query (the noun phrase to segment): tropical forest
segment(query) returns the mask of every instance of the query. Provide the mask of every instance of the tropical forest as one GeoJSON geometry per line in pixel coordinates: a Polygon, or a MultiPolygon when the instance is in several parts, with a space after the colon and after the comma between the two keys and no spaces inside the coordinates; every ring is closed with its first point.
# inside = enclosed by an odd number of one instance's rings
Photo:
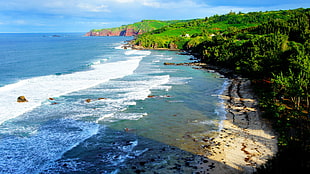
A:
{"type": "Polygon", "coordinates": [[[281,173],[286,171],[293,165],[301,169],[305,169],[309,168],[310,142],[310,59],[310,33],[309,29],[310,13],[310,9],[302,9],[259,12],[251,12],[247,13],[237,12],[230,12],[225,15],[216,15],[202,19],[189,20],[171,24],[163,27],[137,36],[133,43],[136,48],[145,49],[161,49],[184,50],[194,55],[202,62],[220,67],[229,69],[242,76],[251,79],[253,87],[259,99],[260,107],[265,118],[272,121],[273,127],[278,134],[278,154],[265,166],[258,170],[259,173],[281,173]]]}

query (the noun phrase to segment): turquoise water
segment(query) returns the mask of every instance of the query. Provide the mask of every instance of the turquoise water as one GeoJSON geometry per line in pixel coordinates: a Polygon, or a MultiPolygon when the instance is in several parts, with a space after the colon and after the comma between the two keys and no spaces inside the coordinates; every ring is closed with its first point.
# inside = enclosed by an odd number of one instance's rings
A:
{"type": "Polygon", "coordinates": [[[187,163],[197,158],[202,151],[201,146],[197,141],[212,131],[217,131],[225,114],[220,99],[216,96],[224,89],[225,79],[220,78],[217,74],[187,66],[164,66],[163,62],[188,62],[190,56],[177,54],[169,51],[151,51],[125,50],[119,48],[124,41],[132,39],[131,37],[84,37],[80,34],[60,33],[58,37],[53,37],[54,34],[0,34],[0,131],[0,173],[139,173],[146,169],[171,173],[183,171],[192,172],[196,170],[187,163]],[[17,103],[16,98],[23,95],[30,101],[26,103],[17,103]],[[176,168],[172,166],[183,166],[176,168]]]}

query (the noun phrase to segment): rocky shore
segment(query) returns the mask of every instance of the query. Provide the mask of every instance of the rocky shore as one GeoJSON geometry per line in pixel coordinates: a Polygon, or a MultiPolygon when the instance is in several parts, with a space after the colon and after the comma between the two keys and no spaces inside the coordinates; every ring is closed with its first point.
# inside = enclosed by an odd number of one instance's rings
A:
{"type": "Polygon", "coordinates": [[[222,123],[222,129],[218,132],[211,133],[199,142],[205,151],[198,155],[205,157],[211,161],[212,161],[212,167],[202,162],[196,162],[196,168],[207,169],[207,171],[201,170],[197,173],[232,174],[230,173],[250,174],[255,172],[257,167],[264,165],[267,161],[269,159],[275,155],[277,151],[277,138],[269,122],[261,117],[257,99],[251,87],[251,81],[245,78],[242,78],[229,69],[222,68],[215,66],[199,62],[187,63],[175,63],[165,62],[164,65],[181,66],[189,66],[200,67],[211,72],[217,72],[229,79],[229,84],[223,94],[219,96],[224,102],[227,114],[226,113],[226,118],[222,123]]]}
{"type": "Polygon", "coordinates": [[[214,168],[208,172],[211,173],[219,173],[223,174],[238,173],[249,174],[255,172],[257,167],[263,165],[266,161],[277,153],[277,138],[268,121],[261,118],[257,100],[251,88],[251,81],[247,79],[239,77],[230,70],[221,68],[203,63],[196,62],[198,63],[164,63],[164,65],[185,66],[199,66],[210,71],[218,72],[229,79],[229,85],[220,98],[224,100],[224,104],[227,112],[225,121],[223,119],[223,128],[218,132],[206,136],[203,140],[202,146],[207,149],[207,153],[202,155],[215,162],[214,163],[214,168]]]}
{"type": "Polygon", "coordinates": [[[231,173],[227,170],[227,166],[236,169],[242,173],[251,173],[255,172],[257,167],[264,164],[267,160],[276,154],[277,150],[277,139],[275,134],[268,122],[260,117],[260,113],[257,101],[250,85],[251,81],[243,78],[234,78],[230,80],[230,84],[225,92],[220,96],[224,101],[227,113],[226,118],[223,122],[223,128],[212,140],[212,144],[210,147],[210,154],[207,155],[209,159],[222,162],[222,164],[218,163],[213,172],[216,173],[231,173]]]}

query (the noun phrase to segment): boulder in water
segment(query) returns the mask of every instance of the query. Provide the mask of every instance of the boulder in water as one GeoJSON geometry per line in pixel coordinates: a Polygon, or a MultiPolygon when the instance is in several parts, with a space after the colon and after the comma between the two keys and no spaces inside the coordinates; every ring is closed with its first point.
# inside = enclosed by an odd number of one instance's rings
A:
{"type": "Polygon", "coordinates": [[[26,96],[20,96],[17,98],[17,102],[21,103],[25,102],[29,102],[28,101],[25,97],[26,96]]]}
{"type": "Polygon", "coordinates": [[[106,100],[108,98],[98,98],[98,100],[106,100]]]}

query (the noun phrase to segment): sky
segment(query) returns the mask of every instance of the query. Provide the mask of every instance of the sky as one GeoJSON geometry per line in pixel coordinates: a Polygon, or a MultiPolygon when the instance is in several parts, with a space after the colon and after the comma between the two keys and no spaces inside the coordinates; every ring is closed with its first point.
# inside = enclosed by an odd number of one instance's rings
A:
{"type": "Polygon", "coordinates": [[[230,11],[248,13],[246,12],[260,11],[283,10],[301,8],[310,8],[310,0],[0,0],[0,33],[42,33],[65,32],[86,32],[92,29],[96,29],[116,27],[129,24],[140,21],[144,19],[169,20],[202,18],[212,16],[216,14],[228,14],[230,11]]]}

